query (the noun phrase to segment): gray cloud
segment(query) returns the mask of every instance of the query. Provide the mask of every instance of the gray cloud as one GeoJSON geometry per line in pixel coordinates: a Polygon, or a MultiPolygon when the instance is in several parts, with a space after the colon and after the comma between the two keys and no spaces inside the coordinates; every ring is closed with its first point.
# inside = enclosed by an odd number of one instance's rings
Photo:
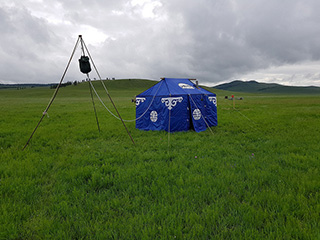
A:
{"type": "MultiPolygon", "coordinates": [[[[22,1],[14,0],[9,4],[0,3],[0,30],[2,34],[0,41],[0,82],[57,82],[60,78],[79,34],[83,34],[84,39],[103,77],[135,78],[186,77],[197,78],[204,82],[213,84],[234,79],[257,77],[262,81],[273,79],[278,82],[293,84],[301,83],[319,85],[320,71],[316,68],[320,58],[320,28],[318,24],[320,17],[316,10],[320,8],[320,2],[314,0],[304,1],[300,0],[270,1],[259,0],[255,1],[243,0],[237,1],[229,0],[225,1],[219,0],[212,1],[204,0],[195,1],[189,0],[115,0],[107,1],[97,0],[93,1],[59,0],[47,2],[43,1],[22,1]],[[292,73],[285,71],[281,66],[290,66],[285,70],[291,69],[292,73]]],[[[77,51],[75,59],[67,76],[71,80],[84,78],[78,71],[77,60],[81,51],[77,51]]]]}

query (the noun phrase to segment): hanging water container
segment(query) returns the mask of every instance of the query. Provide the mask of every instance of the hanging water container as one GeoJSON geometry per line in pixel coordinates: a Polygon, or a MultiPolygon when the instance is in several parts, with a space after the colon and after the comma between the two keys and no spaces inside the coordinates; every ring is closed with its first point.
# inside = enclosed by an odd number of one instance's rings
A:
{"type": "Polygon", "coordinates": [[[85,56],[81,56],[81,58],[79,60],[80,71],[85,74],[89,73],[91,70],[90,62],[89,61],[89,57],[85,56]]]}

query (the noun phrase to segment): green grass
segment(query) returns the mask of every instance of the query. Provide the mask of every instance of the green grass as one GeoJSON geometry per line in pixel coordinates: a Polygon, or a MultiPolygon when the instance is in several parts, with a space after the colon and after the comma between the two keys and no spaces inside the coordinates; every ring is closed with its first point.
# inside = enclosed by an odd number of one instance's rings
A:
{"type": "MultiPolygon", "coordinates": [[[[21,151],[51,98],[53,90],[48,88],[40,88],[0,91],[0,194],[0,239],[320,239],[320,233],[320,188],[319,155],[320,129],[319,125],[320,96],[294,96],[241,94],[244,100],[236,102],[236,111],[232,107],[232,102],[223,98],[230,93],[218,89],[218,126],[201,133],[190,132],[171,133],[168,148],[168,134],[164,132],[146,132],[135,129],[134,122],[126,124],[136,143],[132,144],[121,123],[110,115],[95,98],[102,133],[97,130],[88,84],[84,83],[77,86],[69,86],[60,90],[57,97],[26,150],[21,151]]],[[[130,99],[151,86],[153,82],[134,80],[128,81],[108,81],[108,88],[122,116],[127,119],[135,118],[135,107],[130,99]]],[[[108,107],[112,108],[99,83],[94,82],[108,107]]]]}

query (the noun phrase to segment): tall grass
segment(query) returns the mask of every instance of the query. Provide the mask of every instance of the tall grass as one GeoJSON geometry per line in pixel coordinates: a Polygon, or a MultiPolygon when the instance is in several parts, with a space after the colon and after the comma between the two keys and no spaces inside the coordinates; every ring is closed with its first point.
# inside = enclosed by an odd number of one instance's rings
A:
{"type": "MultiPolygon", "coordinates": [[[[169,146],[167,132],[146,132],[135,129],[134,123],[126,123],[137,145],[132,144],[121,123],[110,115],[95,99],[102,132],[98,133],[87,83],[71,86],[61,89],[54,103],[25,151],[21,150],[51,97],[53,90],[42,88],[0,91],[0,164],[0,207],[0,239],[316,239],[320,237],[319,226],[320,199],[319,150],[320,131],[319,124],[320,96],[290,96],[241,94],[244,100],[236,102],[236,111],[232,106],[232,102],[223,98],[228,92],[218,91],[218,126],[201,133],[189,132],[171,133],[169,146]]],[[[127,119],[135,118],[135,108],[130,99],[149,87],[136,80],[110,82],[108,87],[122,116],[127,119]]],[[[99,85],[95,83],[106,104],[112,108],[99,85]]]]}

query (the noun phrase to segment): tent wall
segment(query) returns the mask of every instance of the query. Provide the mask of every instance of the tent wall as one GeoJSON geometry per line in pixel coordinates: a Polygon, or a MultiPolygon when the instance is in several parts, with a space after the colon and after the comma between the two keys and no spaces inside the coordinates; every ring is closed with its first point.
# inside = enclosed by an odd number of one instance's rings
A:
{"type": "Polygon", "coordinates": [[[205,113],[206,114],[205,108],[204,97],[201,95],[195,95],[193,96],[189,96],[190,98],[190,103],[191,109],[190,107],[191,112],[191,116],[194,130],[197,132],[200,132],[206,130],[207,126],[206,119],[205,113]]]}
{"type": "Polygon", "coordinates": [[[190,126],[190,119],[188,109],[189,102],[187,97],[183,98],[181,101],[176,103],[180,107],[173,107],[169,110],[166,105],[165,101],[170,101],[165,97],[155,97],[149,109],[145,112],[149,105],[152,100],[152,97],[145,97],[145,101],[136,106],[136,117],[139,118],[136,122],[136,128],[143,130],[162,130],[169,131],[169,121],[170,123],[170,132],[177,131],[185,131],[189,130],[190,126]],[[143,114],[144,114],[140,119],[139,117],[143,114]]]}
{"type": "Polygon", "coordinates": [[[216,95],[210,92],[200,88],[184,89],[178,85],[182,83],[185,85],[190,84],[186,87],[192,86],[193,83],[185,79],[172,79],[172,82],[167,83],[163,80],[144,92],[138,95],[136,99],[136,128],[143,130],[163,130],[172,132],[179,131],[188,131],[189,129],[193,129],[198,132],[205,131],[209,125],[209,127],[217,125],[216,95]],[[176,82],[176,86],[172,84],[176,82]],[[173,90],[176,90],[176,95],[173,90]],[[168,85],[169,85],[171,89],[170,91],[168,85]]]}

